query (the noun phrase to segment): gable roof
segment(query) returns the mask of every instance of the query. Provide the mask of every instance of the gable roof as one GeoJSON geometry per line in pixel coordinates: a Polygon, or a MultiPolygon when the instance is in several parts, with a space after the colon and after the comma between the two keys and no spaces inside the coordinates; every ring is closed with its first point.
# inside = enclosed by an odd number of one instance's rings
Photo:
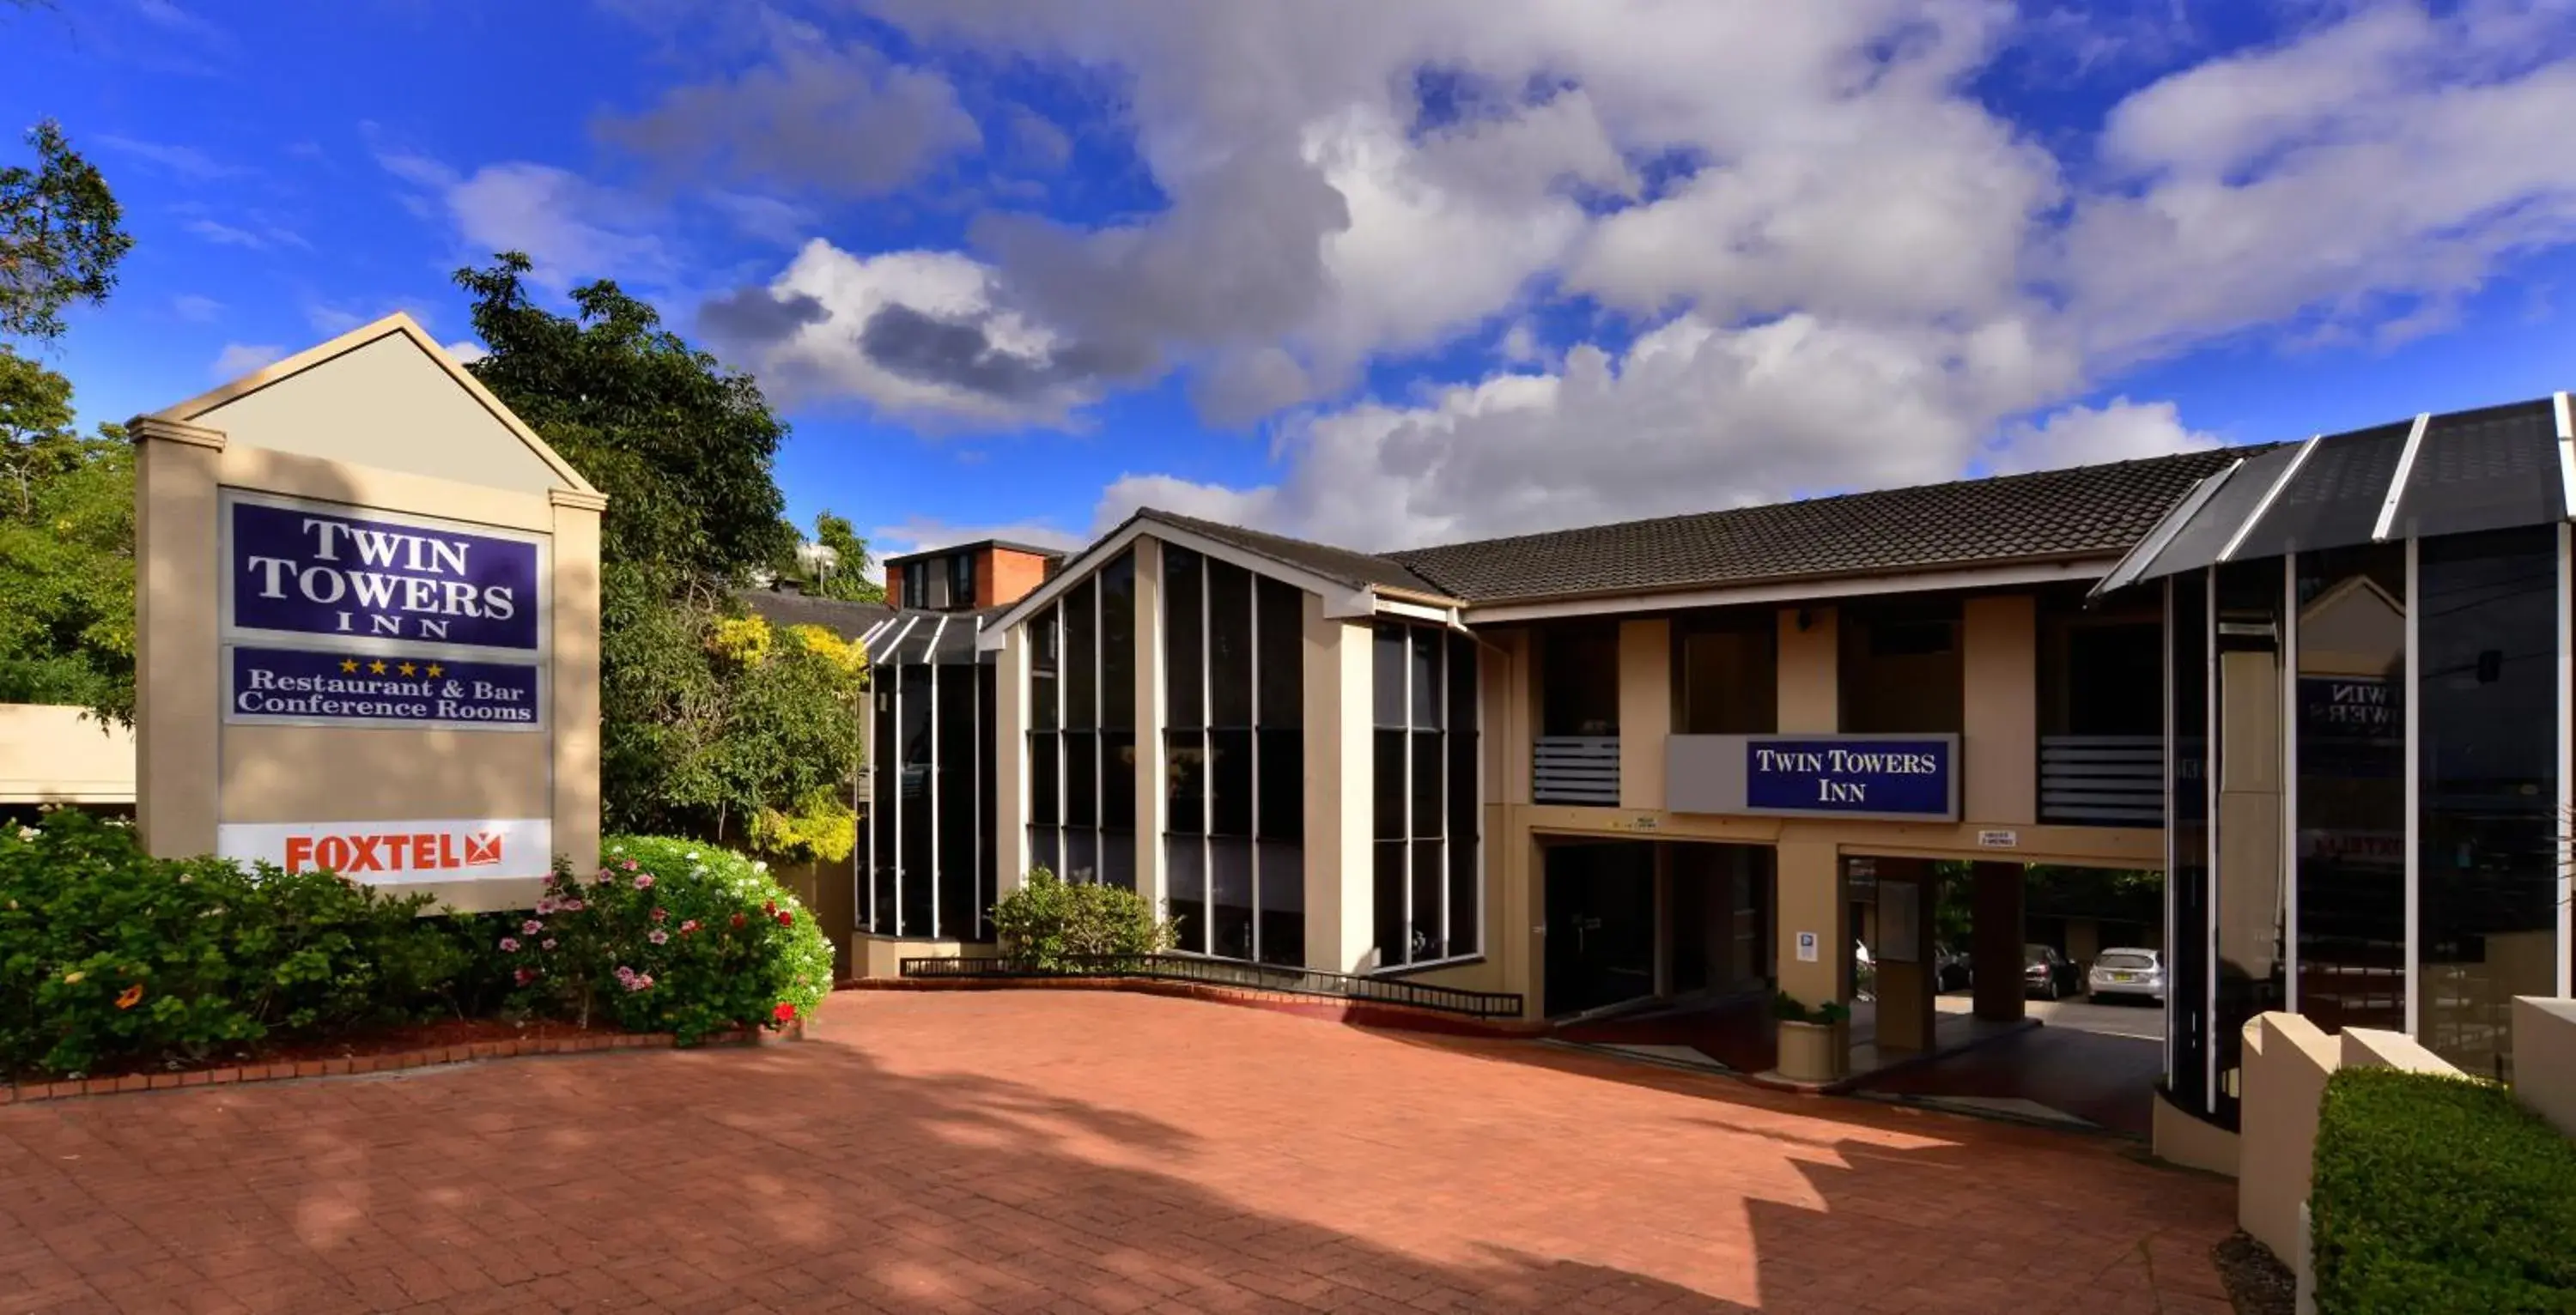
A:
{"type": "Polygon", "coordinates": [[[958,553],[995,549],[1035,556],[1051,560],[1060,560],[1068,555],[1064,549],[1042,547],[1018,541],[990,537],[962,541],[880,558],[880,564],[887,566],[902,566],[920,560],[944,557],[958,553]]]}
{"type": "Polygon", "coordinates": [[[516,438],[572,492],[597,498],[600,492],[459,363],[407,313],[396,312],[149,415],[149,419],[191,424],[213,411],[390,337],[405,338],[516,438]]]}
{"type": "Polygon", "coordinates": [[[1464,599],[1411,570],[1393,556],[1374,555],[1186,516],[1146,507],[1137,513],[1138,518],[1190,531],[1271,560],[1354,588],[1389,589],[1433,599],[1460,601],[1464,599]]]}
{"type": "Polygon", "coordinates": [[[1386,557],[1446,593],[1478,604],[1633,593],[1838,576],[1865,576],[2004,562],[2115,556],[2127,550],[2202,478],[2264,447],[2211,450],[2115,463],[1869,492],[1402,551],[1386,557]]]}

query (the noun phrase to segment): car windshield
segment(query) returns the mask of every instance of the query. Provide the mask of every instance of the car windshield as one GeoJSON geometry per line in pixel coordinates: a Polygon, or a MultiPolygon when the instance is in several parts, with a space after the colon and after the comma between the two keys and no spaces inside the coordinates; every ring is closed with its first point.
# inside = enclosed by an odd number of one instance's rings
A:
{"type": "Polygon", "coordinates": [[[2110,951],[2100,955],[2096,961],[2097,966],[2114,970],[2135,971],[2151,970],[2156,966],[2153,956],[2144,952],[2130,951],[2110,951]]]}
{"type": "Polygon", "coordinates": [[[2049,961],[2053,956],[2048,947],[2037,945],[2025,945],[2025,960],[2026,966],[2042,964],[2049,961]]]}

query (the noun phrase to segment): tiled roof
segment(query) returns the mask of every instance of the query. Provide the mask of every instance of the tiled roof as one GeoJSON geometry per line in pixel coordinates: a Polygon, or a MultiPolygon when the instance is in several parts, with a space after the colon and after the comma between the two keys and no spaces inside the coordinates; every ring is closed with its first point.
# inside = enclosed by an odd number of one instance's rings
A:
{"type": "MultiPolygon", "coordinates": [[[[2202,478],[2265,447],[2242,447],[2115,463],[1872,492],[1394,552],[1379,560],[1419,588],[1482,604],[1837,576],[1880,574],[2007,561],[2117,554],[2126,551],[2202,478]]],[[[1204,534],[1226,529],[1188,522],[1204,534]]]]}
{"type": "Polygon", "coordinates": [[[1373,555],[1147,508],[1137,514],[1143,519],[1165,523],[1355,588],[1386,588],[1439,597],[1456,597],[1390,557],[1373,555]]]}
{"type": "Polygon", "coordinates": [[[777,627],[806,624],[820,625],[845,640],[856,640],[875,623],[897,615],[896,609],[883,604],[827,599],[784,589],[748,589],[738,594],[745,606],[777,627]]]}

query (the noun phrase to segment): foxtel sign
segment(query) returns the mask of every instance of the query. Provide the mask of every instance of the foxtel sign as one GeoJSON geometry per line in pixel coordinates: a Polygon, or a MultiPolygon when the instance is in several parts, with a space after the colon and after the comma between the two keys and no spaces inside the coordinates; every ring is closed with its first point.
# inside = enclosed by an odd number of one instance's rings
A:
{"type": "Polygon", "coordinates": [[[352,515],[330,504],[234,498],[227,513],[230,624],[234,629],[529,651],[538,649],[540,550],[534,541],[413,521],[395,522],[352,515]]]}
{"type": "Polygon", "coordinates": [[[218,827],[218,855],[232,860],[270,863],[290,873],[323,869],[365,884],[402,884],[544,877],[550,871],[552,859],[550,819],[507,819],[225,824],[218,827]]]}

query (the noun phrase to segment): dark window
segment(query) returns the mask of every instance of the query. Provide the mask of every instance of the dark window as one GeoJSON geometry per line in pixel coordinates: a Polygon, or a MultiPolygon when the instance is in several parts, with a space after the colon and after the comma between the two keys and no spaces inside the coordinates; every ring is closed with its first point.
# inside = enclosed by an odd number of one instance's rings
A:
{"type": "Polygon", "coordinates": [[[964,665],[936,667],[937,700],[938,866],[936,881],[937,936],[952,939],[973,939],[976,925],[977,823],[977,734],[976,667],[964,665]]]}
{"type": "Polygon", "coordinates": [[[1203,658],[1203,560],[1197,553],[1166,545],[1164,552],[1164,588],[1167,725],[1174,728],[1203,726],[1205,668],[1203,658]]]}
{"type": "Polygon", "coordinates": [[[1064,725],[1069,729],[1090,729],[1098,726],[1099,650],[1098,591],[1095,580],[1086,580],[1067,590],[1063,598],[1064,636],[1064,725]]]}
{"type": "MultiPolygon", "coordinates": [[[[1390,688],[1383,666],[1376,674],[1375,710],[1384,721],[1374,729],[1372,798],[1375,843],[1373,908],[1378,966],[1395,967],[1474,954],[1481,950],[1477,776],[1477,668],[1472,641],[1440,627],[1381,623],[1373,640],[1372,658],[1395,666],[1400,675],[1390,688]]],[[[1575,652],[1589,631],[1569,631],[1575,652]]]]}
{"type": "Polygon", "coordinates": [[[1303,726],[1302,687],[1303,641],[1302,592],[1293,586],[1264,577],[1257,582],[1258,722],[1265,729],[1289,729],[1303,726]]]}
{"type": "Polygon", "coordinates": [[[1409,927],[1406,921],[1408,894],[1406,879],[1407,842],[1382,840],[1374,843],[1373,903],[1376,955],[1381,965],[1399,965],[1409,961],[1409,927]]]}
{"type": "Polygon", "coordinates": [[[1101,733],[1101,826],[1104,830],[1132,832],[1135,824],[1135,790],[1136,768],[1135,737],[1132,732],[1117,731],[1101,733]]]}
{"type": "Polygon", "coordinates": [[[1257,828],[1260,839],[1301,844],[1303,836],[1303,731],[1295,728],[1275,729],[1265,726],[1255,733],[1258,751],[1257,828]]]}
{"type": "Polygon", "coordinates": [[[1442,671],[1443,631],[1427,626],[1411,627],[1409,684],[1412,728],[1436,730],[1443,725],[1446,708],[1442,688],[1442,671]]]}
{"type": "Polygon", "coordinates": [[[935,702],[931,668],[922,664],[899,667],[900,706],[897,712],[902,734],[900,867],[896,892],[897,934],[910,937],[931,936],[936,852],[936,813],[933,806],[934,743],[932,733],[932,714],[935,702]]]}
{"type": "Polygon", "coordinates": [[[1678,704],[1676,729],[1685,734],[1764,734],[1775,730],[1777,702],[1777,614],[1769,609],[1745,609],[1692,618],[1676,626],[1678,704]]]}
{"type": "Polygon", "coordinates": [[[1210,834],[1222,836],[1249,836],[1252,832],[1253,795],[1252,768],[1252,732],[1248,730],[1217,730],[1209,733],[1212,789],[1210,834]]]}
{"type": "Polygon", "coordinates": [[[2209,881],[2210,635],[2207,573],[2195,569],[2170,579],[2168,616],[2170,713],[2167,817],[2169,961],[2167,1024],[2167,1087],[2184,1109],[2206,1116],[2216,1114],[2208,1063],[2209,881]]]}
{"type": "Polygon", "coordinates": [[[2257,1014],[2285,1007],[2286,945],[2285,875],[2278,828],[2284,807],[2281,750],[2284,730],[2281,625],[2284,602],[2283,561],[2277,558],[2227,563],[2218,568],[2219,669],[2218,826],[2227,857],[2215,876],[2218,939],[2216,1007],[2211,1025],[2222,1100],[2231,1106],[2240,1088],[2242,1027],[2257,1014]],[[2225,840],[2237,827],[2252,827],[2269,842],[2247,846],[2225,840]]]}
{"type": "Polygon", "coordinates": [[[1172,835],[1167,841],[1165,858],[1168,914],[1176,923],[1177,949],[1188,953],[1207,953],[1208,922],[1204,840],[1196,835],[1172,835]]]}
{"type": "Polygon", "coordinates": [[[1400,623],[1380,622],[1373,627],[1372,654],[1374,724],[1380,726],[1406,726],[1407,628],[1400,623]]]}
{"type": "Polygon", "coordinates": [[[1407,732],[1401,729],[1380,728],[1374,731],[1374,756],[1372,794],[1375,818],[1374,835],[1379,839],[1403,839],[1408,833],[1407,732]]]}
{"type": "Polygon", "coordinates": [[[2418,1039],[2445,1059],[2473,1075],[2509,1079],[2510,1037],[2505,1024],[2515,995],[2552,995],[2558,973],[2557,740],[2559,722],[2557,546],[2553,527],[2535,527],[2423,540],[2418,544],[2418,732],[2420,827],[2418,915],[2418,1039]]]}
{"type": "Polygon", "coordinates": [[[1259,920],[1258,959],[1262,963],[1302,966],[1304,962],[1304,918],[1302,882],[1302,850],[1298,841],[1261,841],[1256,847],[1259,920]]]}
{"type": "Polygon", "coordinates": [[[978,804],[975,821],[978,851],[972,940],[988,942],[994,939],[990,913],[997,897],[998,847],[992,842],[997,820],[997,756],[990,747],[997,720],[998,669],[990,664],[976,667],[979,719],[976,743],[978,762],[978,804]]]}
{"type": "Polygon", "coordinates": [[[1031,728],[1042,731],[1056,729],[1061,724],[1059,710],[1061,652],[1059,611],[1048,606],[1032,619],[1029,629],[1031,648],[1031,728]]]}
{"type": "Polygon", "coordinates": [[[1855,604],[1840,610],[1840,686],[1841,730],[1854,733],[1957,733],[1964,728],[1964,690],[1961,657],[1957,642],[1958,604],[1956,599],[1906,600],[1855,604]]]}
{"type": "Polygon", "coordinates": [[[1448,768],[1449,945],[1452,955],[1480,954],[1482,946],[1478,881],[1480,849],[1481,811],[1478,771],[1477,660],[1474,640],[1454,633],[1449,636],[1450,713],[1447,732],[1448,768]]]}
{"type": "Polygon", "coordinates": [[[1167,825],[1171,834],[1195,836],[1204,832],[1207,779],[1205,768],[1204,731],[1194,730],[1172,730],[1166,734],[1166,762],[1165,773],[1169,794],[1167,825]]]}
{"type": "Polygon", "coordinates": [[[1253,888],[1253,853],[1251,840],[1219,838],[1208,841],[1211,869],[1211,942],[1208,953],[1218,957],[1252,961],[1255,956],[1253,888]]]}
{"type": "Polygon", "coordinates": [[[1251,656],[1251,575],[1242,568],[1211,560],[1208,564],[1209,653],[1211,726],[1247,727],[1253,724],[1254,689],[1251,656]]]}
{"type": "Polygon", "coordinates": [[[1540,666],[1543,712],[1543,736],[1610,737],[1619,734],[1619,632],[1616,624],[1587,623],[1552,627],[1544,633],[1540,666]]]}
{"type": "Polygon", "coordinates": [[[1030,819],[1032,824],[1051,826],[1061,823],[1061,765],[1060,734],[1048,732],[1032,732],[1029,738],[1030,819]]]}
{"type": "Polygon", "coordinates": [[[973,553],[958,553],[948,559],[951,606],[960,609],[971,609],[976,606],[975,559],[973,553]]]}
{"type": "Polygon", "coordinates": [[[1445,816],[1443,732],[1436,730],[1418,730],[1411,733],[1412,755],[1410,784],[1411,810],[1408,832],[1414,838],[1437,837],[1442,834],[1445,816]]]}
{"type": "Polygon", "coordinates": [[[1136,889],[1135,854],[1135,838],[1132,832],[1103,831],[1098,833],[1100,870],[1096,879],[1103,884],[1131,891],[1136,889]]]}
{"type": "Polygon", "coordinates": [[[2405,1030],[2406,918],[2406,585],[2402,543],[2299,553],[2296,707],[2298,903],[2297,1010],[2331,1032],[2353,1027],[2405,1030]]]}
{"type": "Polygon", "coordinates": [[[1063,734],[1065,798],[1063,822],[1067,828],[1095,828],[1099,826],[1100,770],[1097,732],[1069,731],[1063,734]]]}
{"type": "Polygon", "coordinates": [[[872,782],[870,813],[870,876],[861,917],[869,931],[883,935],[893,935],[895,870],[898,865],[899,791],[902,775],[895,709],[900,681],[892,676],[879,675],[873,692],[875,729],[868,753],[872,782]]]}
{"type": "Polygon", "coordinates": [[[1101,726],[1115,730],[1132,730],[1135,725],[1135,591],[1133,553],[1123,553],[1100,572],[1100,681],[1101,726]]]}
{"type": "Polygon", "coordinates": [[[2448,415],[2431,420],[2419,449],[2391,532],[2398,537],[2432,538],[2511,528],[2553,525],[2565,517],[2553,402],[2537,400],[2448,415]]]}

